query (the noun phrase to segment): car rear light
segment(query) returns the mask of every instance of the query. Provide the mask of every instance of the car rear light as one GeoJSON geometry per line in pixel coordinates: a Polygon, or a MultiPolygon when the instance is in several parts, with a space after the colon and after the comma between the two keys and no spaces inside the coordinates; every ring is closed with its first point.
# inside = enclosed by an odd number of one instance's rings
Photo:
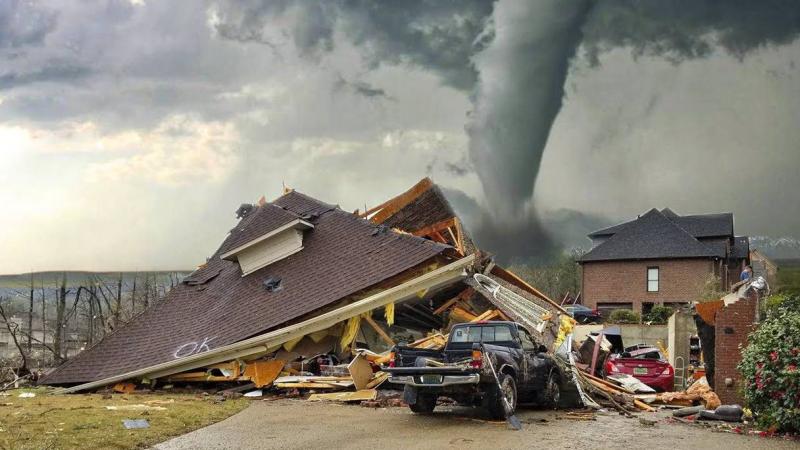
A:
{"type": "Polygon", "coordinates": [[[600,310],[596,309],[595,309],[591,311],[594,312],[592,313],[598,316],[601,316],[601,314],[600,310]]]}
{"type": "Polygon", "coordinates": [[[673,367],[668,365],[661,374],[662,375],[673,375],[673,367]]]}
{"type": "Polygon", "coordinates": [[[389,361],[388,363],[389,367],[396,367],[396,362],[395,360],[396,356],[395,352],[390,352],[389,357],[389,361]]]}
{"type": "Polygon", "coordinates": [[[478,369],[482,367],[482,362],[483,356],[481,351],[476,349],[472,349],[472,360],[469,365],[473,368],[477,368],[478,369]]]}
{"type": "Polygon", "coordinates": [[[606,368],[606,373],[614,373],[619,372],[619,369],[613,363],[609,362],[607,362],[606,365],[605,370],[606,368]]]}

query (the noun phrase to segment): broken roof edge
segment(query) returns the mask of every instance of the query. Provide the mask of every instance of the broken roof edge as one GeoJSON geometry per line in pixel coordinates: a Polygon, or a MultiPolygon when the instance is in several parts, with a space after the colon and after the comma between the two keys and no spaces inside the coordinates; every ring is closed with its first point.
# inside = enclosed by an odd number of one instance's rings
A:
{"type": "Polygon", "coordinates": [[[382,306],[416,296],[418,292],[436,288],[462,279],[466,276],[464,270],[476,260],[475,255],[471,254],[439,268],[358,301],[302,322],[215,349],[99,380],[62,389],[54,392],[58,394],[72,393],[101,387],[125,380],[139,378],[148,378],[153,379],[196,368],[237,358],[266,353],[269,348],[286,342],[292,339],[327,328],[334,324],[382,306]]]}

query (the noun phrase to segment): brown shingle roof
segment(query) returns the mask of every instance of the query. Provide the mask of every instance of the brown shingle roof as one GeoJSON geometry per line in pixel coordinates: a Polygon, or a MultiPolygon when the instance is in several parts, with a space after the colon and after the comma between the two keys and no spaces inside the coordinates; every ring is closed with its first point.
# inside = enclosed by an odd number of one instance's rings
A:
{"type": "Polygon", "coordinates": [[[83,352],[41,380],[47,384],[69,384],[93,381],[175,359],[176,350],[182,356],[203,343],[212,348],[236,342],[282,325],[416,266],[444,251],[447,247],[421,238],[393,232],[383,228],[376,232],[376,226],[365,220],[299,193],[293,192],[280,197],[269,207],[264,206],[245,217],[206,265],[187,278],[184,283],[172,290],[165,299],[93,347],[83,352]],[[296,215],[309,217],[315,228],[306,232],[302,251],[242,277],[238,263],[219,259],[222,251],[238,233],[258,234],[269,231],[276,221],[265,218],[247,217],[253,214],[270,214],[283,208],[296,215]],[[268,292],[262,284],[267,277],[280,277],[282,289],[276,292],[268,292]]]}

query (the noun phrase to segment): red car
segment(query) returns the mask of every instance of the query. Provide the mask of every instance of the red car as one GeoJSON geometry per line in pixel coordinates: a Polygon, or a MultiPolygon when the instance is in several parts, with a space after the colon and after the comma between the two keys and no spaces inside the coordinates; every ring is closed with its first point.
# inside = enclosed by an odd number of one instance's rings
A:
{"type": "Polygon", "coordinates": [[[607,375],[611,375],[619,373],[630,375],[638,379],[645,384],[660,392],[669,392],[674,390],[674,369],[657,348],[641,348],[624,352],[621,354],[611,356],[607,361],[605,367],[605,371],[607,375]]]}

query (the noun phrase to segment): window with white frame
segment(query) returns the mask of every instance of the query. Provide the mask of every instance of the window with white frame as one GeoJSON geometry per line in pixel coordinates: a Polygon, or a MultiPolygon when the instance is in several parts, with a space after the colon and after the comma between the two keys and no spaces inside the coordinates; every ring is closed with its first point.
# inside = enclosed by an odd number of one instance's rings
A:
{"type": "Polygon", "coordinates": [[[659,267],[648,267],[647,272],[647,292],[659,292],[659,267]]]}

